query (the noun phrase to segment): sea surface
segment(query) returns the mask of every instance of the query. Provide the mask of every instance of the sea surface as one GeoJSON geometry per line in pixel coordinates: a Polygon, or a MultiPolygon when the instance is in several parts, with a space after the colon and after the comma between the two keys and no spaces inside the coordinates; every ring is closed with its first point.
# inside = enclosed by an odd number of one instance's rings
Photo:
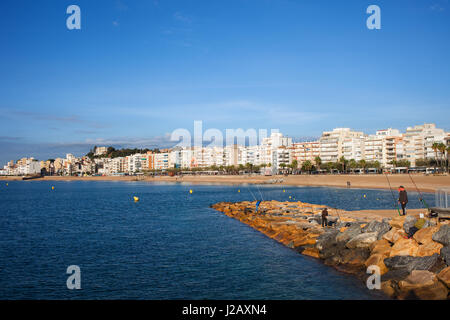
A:
{"type": "MultiPolygon", "coordinates": [[[[301,201],[328,205],[344,209],[391,209],[394,205],[390,191],[312,187],[193,185],[183,184],[158,184],[145,182],[39,181],[9,181],[2,181],[0,187],[0,299],[378,299],[384,297],[366,288],[364,283],[352,276],[340,273],[316,260],[299,254],[245,225],[210,208],[211,204],[222,201],[264,200],[301,201]],[[67,267],[71,265],[78,265],[81,271],[81,290],[67,290],[67,267]],[[133,202],[133,196],[140,197],[140,202],[133,202]]],[[[421,208],[415,192],[409,192],[410,208],[421,208]]],[[[434,205],[434,194],[424,194],[428,203],[434,205]]]]}

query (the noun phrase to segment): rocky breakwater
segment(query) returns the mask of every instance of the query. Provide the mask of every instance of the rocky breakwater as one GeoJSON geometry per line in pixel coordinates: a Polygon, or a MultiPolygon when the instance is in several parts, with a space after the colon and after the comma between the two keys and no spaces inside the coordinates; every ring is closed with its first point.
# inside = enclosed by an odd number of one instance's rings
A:
{"type": "Polygon", "coordinates": [[[252,227],[277,241],[302,254],[322,260],[326,264],[344,272],[355,274],[362,279],[368,279],[367,268],[377,266],[381,276],[381,290],[390,297],[401,299],[449,299],[450,281],[450,224],[446,223],[439,224],[429,219],[421,219],[411,216],[399,216],[392,218],[371,217],[361,218],[351,214],[332,215],[336,210],[329,208],[328,227],[321,227],[321,211],[325,206],[300,202],[263,201],[259,207],[259,212],[255,212],[255,202],[243,202],[235,203],[223,202],[212,205],[213,208],[252,227]]]}

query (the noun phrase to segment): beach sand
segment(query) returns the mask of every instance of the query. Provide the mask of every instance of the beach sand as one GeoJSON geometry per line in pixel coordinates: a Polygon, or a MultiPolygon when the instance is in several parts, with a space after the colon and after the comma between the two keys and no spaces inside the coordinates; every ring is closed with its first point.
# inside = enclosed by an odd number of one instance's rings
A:
{"type": "MultiPolygon", "coordinates": [[[[385,175],[292,175],[288,176],[232,175],[224,175],[212,176],[200,175],[194,176],[186,175],[182,177],[159,176],[155,177],[117,176],[84,177],[56,176],[49,176],[29,181],[74,181],[78,180],[85,181],[137,181],[160,182],[180,182],[196,184],[208,183],[219,184],[239,184],[246,183],[259,184],[270,183],[277,179],[279,181],[274,184],[294,186],[325,186],[346,188],[348,180],[351,184],[351,188],[384,189],[389,189],[389,185],[385,175]]],[[[440,188],[450,188],[450,175],[432,175],[426,176],[421,174],[419,175],[411,175],[414,181],[421,192],[433,192],[440,188]]],[[[408,174],[398,174],[394,175],[388,175],[392,187],[395,191],[402,184],[407,190],[416,191],[415,187],[408,174]]],[[[21,180],[21,177],[0,177],[1,180],[21,180]]]]}

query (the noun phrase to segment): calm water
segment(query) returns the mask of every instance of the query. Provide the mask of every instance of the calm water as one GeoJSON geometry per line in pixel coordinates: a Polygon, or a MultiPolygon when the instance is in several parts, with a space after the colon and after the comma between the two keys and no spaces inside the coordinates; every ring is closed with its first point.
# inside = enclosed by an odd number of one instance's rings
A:
{"type": "MultiPolygon", "coordinates": [[[[227,217],[209,208],[210,204],[221,201],[253,200],[248,186],[240,186],[151,184],[139,182],[70,182],[18,181],[7,184],[2,182],[0,188],[0,299],[371,299],[379,297],[368,291],[361,282],[352,277],[339,273],[315,260],[298,254],[236,220],[227,217]],[[80,265],[82,290],[68,290],[66,268],[70,265],[80,265]],[[141,197],[137,204],[132,201],[134,195],[141,197]],[[192,187],[194,194],[188,194],[192,187]]],[[[335,206],[346,209],[392,208],[392,197],[389,191],[322,188],[312,187],[271,187],[263,186],[259,188],[264,199],[288,200],[289,195],[298,200],[335,206]]],[[[411,207],[421,207],[415,194],[410,191],[411,207]]],[[[253,195],[261,197],[258,188],[250,186],[253,195]]],[[[427,194],[428,203],[432,203],[433,195],[427,194]]]]}

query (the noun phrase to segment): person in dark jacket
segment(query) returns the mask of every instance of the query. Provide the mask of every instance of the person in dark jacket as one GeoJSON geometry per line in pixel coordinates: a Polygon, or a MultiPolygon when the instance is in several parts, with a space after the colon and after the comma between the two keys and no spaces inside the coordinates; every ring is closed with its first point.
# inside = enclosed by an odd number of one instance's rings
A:
{"type": "Polygon", "coordinates": [[[328,213],[328,212],[327,208],[324,208],[321,214],[322,220],[321,218],[322,222],[321,220],[322,224],[322,227],[324,227],[328,225],[327,219],[328,213]]]}
{"type": "Polygon", "coordinates": [[[404,215],[406,215],[406,206],[408,202],[407,192],[403,186],[400,186],[398,190],[399,192],[399,196],[398,201],[401,206],[403,214],[404,215]]]}

